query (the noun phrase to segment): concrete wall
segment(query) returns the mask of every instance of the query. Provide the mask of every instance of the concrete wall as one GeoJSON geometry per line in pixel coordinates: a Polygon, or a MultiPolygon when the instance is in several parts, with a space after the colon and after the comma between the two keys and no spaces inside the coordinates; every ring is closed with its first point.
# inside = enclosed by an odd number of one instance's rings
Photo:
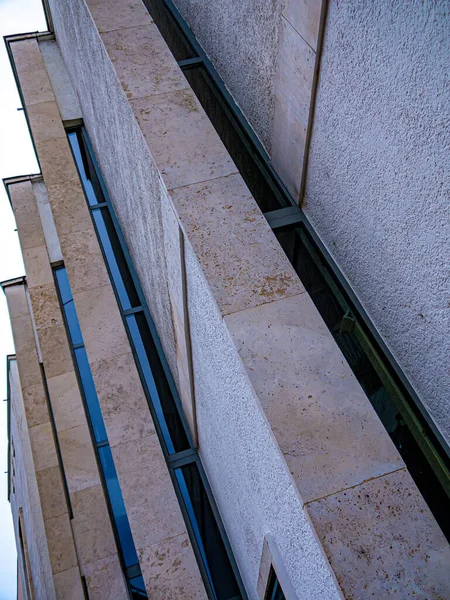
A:
{"type": "Polygon", "coordinates": [[[50,600],[56,598],[41,505],[34,466],[26,417],[16,360],[10,360],[9,365],[10,404],[11,418],[10,424],[11,456],[11,463],[8,467],[11,486],[10,500],[16,539],[19,564],[19,575],[22,581],[22,586],[25,591],[27,587],[22,566],[23,562],[23,557],[20,549],[18,523],[20,509],[23,516],[22,525],[23,532],[28,548],[29,564],[31,568],[32,586],[35,600],[50,600]]]}
{"type": "Polygon", "coordinates": [[[450,16],[448,3],[441,1],[398,3],[360,1],[348,3],[331,0],[328,13],[311,147],[304,210],[350,282],[371,318],[444,435],[450,440],[450,407],[448,358],[450,354],[449,281],[448,261],[450,236],[449,201],[450,176],[448,167],[450,143],[450,124],[448,67],[450,60],[450,16]]]}

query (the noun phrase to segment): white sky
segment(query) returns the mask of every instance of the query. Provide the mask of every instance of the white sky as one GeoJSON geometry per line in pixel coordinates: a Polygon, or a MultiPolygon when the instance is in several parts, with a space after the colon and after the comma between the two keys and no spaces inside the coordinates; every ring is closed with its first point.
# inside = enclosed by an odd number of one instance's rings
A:
{"type": "MultiPolygon", "coordinates": [[[[3,473],[7,468],[7,451],[6,402],[1,402],[6,396],[6,355],[14,352],[14,348],[10,328],[4,293],[0,289],[0,600],[16,600],[16,564],[17,560],[10,508],[7,498],[7,475],[3,473]]],[[[25,120],[23,111],[16,111],[21,105],[3,40],[0,40],[0,179],[18,175],[36,173],[38,169],[25,120]]],[[[3,184],[0,181],[0,281],[23,275],[24,270],[13,216],[3,184]]],[[[46,31],[46,24],[40,0],[0,0],[0,36],[33,31],[46,31]]]]}

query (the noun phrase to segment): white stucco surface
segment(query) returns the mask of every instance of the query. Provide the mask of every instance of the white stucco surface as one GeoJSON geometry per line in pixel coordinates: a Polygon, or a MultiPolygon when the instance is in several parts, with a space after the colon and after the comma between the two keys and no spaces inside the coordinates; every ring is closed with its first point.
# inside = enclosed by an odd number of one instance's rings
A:
{"type": "Polygon", "coordinates": [[[307,179],[305,212],[350,282],[369,315],[443,433],[450,439],[449,397],[450,377],[448,358],[450,354],[449,283],[450,217],[449,196],[450,105],[449,101],[450,27],[450,4],[437,0],[421,2],[397,3],[359,1],[348,3],[331,0],[329,5],[307,179]]]}

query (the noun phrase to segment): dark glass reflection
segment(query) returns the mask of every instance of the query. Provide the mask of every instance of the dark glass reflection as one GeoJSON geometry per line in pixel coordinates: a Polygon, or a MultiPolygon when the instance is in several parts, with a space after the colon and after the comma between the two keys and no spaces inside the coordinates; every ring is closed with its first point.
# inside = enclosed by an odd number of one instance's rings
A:
{"type": "Polygon", "coordinates": [[[95,440],[98,443],[107,440],[107,435],[92,375],[85,348],[84,346],[75,349],[74,352],[83,391],[95,440]]]}
{"type": "Polygon", "coordinates": [[[68,137],[79,173],[88,202],[91,206],[99,202],[91,180],[88,175],[89,169],[86,155],[82,151],[82,147],[78,140],[77,132],[68,133],[68,137]]]}
{"type": "Polygon", "coordinates": [[[159,423],[168,454],[172,454],[189,448],[189,443],[162,366],[160,361],[144,313],[127,315],[126,320],[143,377],[156,414],[156,418],[159,423]]]}
{"type": "Polygon", "coordinates": [[[195,462],[175,469],[176,476],[180,492],[202,556],[206,571],[217,600],[227,600],[241,597],[240,591],[237,585],[229,559],[208,498],[205,491],[198,468],[195,462]]]}
{"type": "Polygon", "coordinates": [[[133,600],[140,600],[147,597],[145,586],[142,576],[138,576],[129,579],[130,590],[131,592],[131,596],[133,600]]]}
{"type": "Polygon", "coordinates": [[[448,508],[448,497],[424,454],[403,418],[395,401],[386,388],[357,337],[351,330],[345,331],[345,321],[348,309],[341,304],[324,276],[325,266],[320,257],[311,246],[306,232],[300,228],[276,235],[304,285],[351,368],[405,462],[412,477],[447,538],[450,539],[450,512],[448,508]]]}
{"type": "Polygon", "coordinates": [[[114,519],[120,543],[124,564],[128,567],[138,564],[138,560],[121,492],[111,452],[109,445],[98,448],[98,452],[106,485],[114,519]]]}
{"type": "Polygon", "coordinates": [[[277,577],[272,567],[269,578],[269,583],[265,598],[268,600],[286,600],[277,577]]]}

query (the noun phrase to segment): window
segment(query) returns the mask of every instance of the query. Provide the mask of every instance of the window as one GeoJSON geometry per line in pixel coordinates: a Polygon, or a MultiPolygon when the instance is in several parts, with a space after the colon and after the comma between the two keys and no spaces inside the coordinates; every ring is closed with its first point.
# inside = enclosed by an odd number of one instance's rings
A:
{"type": "Polygon", "coordinates": [[[284,594],[273,567],[271,567],[268,584],[266,592],[265,599],[263,600],[285,600],[284,594]]]}
{"type": "Polygon", "coordinates": [[[59,267],[54,270],[56,284],[73,353],[77,373],[97,455],[111,515],[119,552],[130,590],[132,599],[147,598],[140,570],[139,563],[118,480],[95,387],[86,352],[65,267],[59,267]]]}
{"type": "MultiPolygon", "coordinates": [[[[115,294],[132,347],[134,356],[160,442],[163,449],[175,489],[209,598],[216,600],[239,600],[247,597],[202,466],[185,421],[177,391],[143,293],[88,140],[84,129],[78,128],[67,133],[84,188],[87,201],[115,294]]],[[[142,585],[142,578],[138,577],[129,580],[139,595],[142,585]]],[[[101,461],[110,452],[101,448],[101,461]]],[[[75,328],[74,340],[78,339],[79,334],[75,328]]],[[[120,522],[117,527],[120,533],[120,522]]]]}

